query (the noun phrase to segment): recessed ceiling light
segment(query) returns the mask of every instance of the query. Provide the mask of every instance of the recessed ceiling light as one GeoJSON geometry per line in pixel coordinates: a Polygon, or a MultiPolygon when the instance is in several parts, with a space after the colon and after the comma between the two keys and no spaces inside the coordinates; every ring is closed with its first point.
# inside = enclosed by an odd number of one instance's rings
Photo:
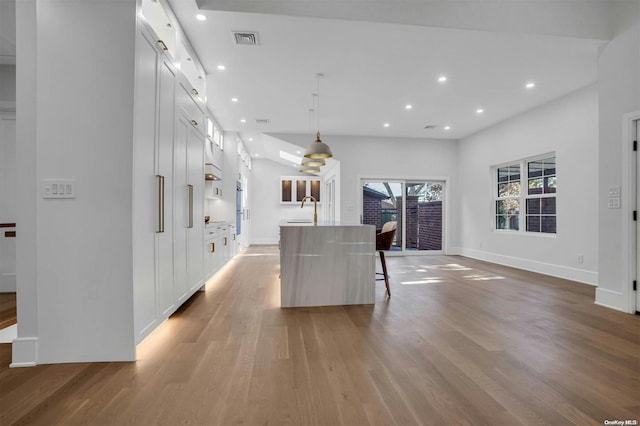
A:
{"type": "Polygon", "coordinates": [[[301,151],[297,150],[296,152],[297,154],[301,154],[301,151]]]}
{"type": "Polygon", "coordinates": [[[218,64],[217,69],[222,71],[226,69],[226,66],[224,65],[219,65],[218,64]]]}
{"type": "Polygon", "coordinates": [[[439,83],[443,83],[447,81],[447,77],[443,75],[439,77],[438,80],[439,83]]]}
{"type": "Polygon", "coordinates": [[[406,106],[405,104],[405,109],[410,110],[413,108],[411,104],[407,104],[406,106]]]}
{"type": "Polygon", "coordinates": [[[196,17],[197,19],[201,21],[205,21],[207,18],[206,16],[201,14],[197,14],[196,17]]]}
{"type": "Polygon", "coordinates": [[[234,102],[238,102],[238,98],[234,98],[236,97],[230,99],[232,100],[230,101],[234,102]]]}
{"type": "Polygon", "coordinates": [[[253,138],[248,138],[249,141],[253,141],[253,138]]]}
{"type": "Polygon", "coordinates": [[[449,126],[445,126],[444,129],[446,131],[448,131],[452,128],[449,126]]]}
{"type": "Polygon", "coordinates": [[[531,89],[535,87],[535,83],[534,82],[530,82],[525,85],[526,90],[527,89],[531,89]]]}
{"type": "Polygon", "coordinates": [[[259,154],[257,153],[253,155],[256,157],[259,157],[259,154]]]}
{"type": "Polygon", "coordinates": [[[477,114],[481,114],[485,111],[481,108],[478,108],[476,111],[477,114]]]}
{"type": "Polygon", "coordinates": [[[386,128],[390,126],[390,124],[389,123],[385,123],[382,125],[386,128]]]}
{"type": "Polygon", "coordinates": [[[244,118],[239,121],[242,123],[246,123],[246,118],[245,120],[244,118]]]}

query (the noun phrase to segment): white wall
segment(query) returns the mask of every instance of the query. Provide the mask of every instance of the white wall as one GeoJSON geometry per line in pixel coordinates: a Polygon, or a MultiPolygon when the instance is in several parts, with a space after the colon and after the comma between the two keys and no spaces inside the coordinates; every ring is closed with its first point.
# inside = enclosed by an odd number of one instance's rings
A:
{"type": "Polygon", "coordinates": [[[18,337],[13,346],[13,365],[82,361],[135,360],[132,294],[132,167],[134,46],[136,1],[71,2],[64,0],[35,1],[25,0],[17,3],[17,42],[18,56],[17,100],[18,214],[21,225],[18,229],[18,337]],[[76,179],[76,198],[71,200],[47,200],[40,198],[41,179],[76,179]]]}
{"type": "MultiPolygon", "coordinates": [[[[252,215],[250,244],[277,244],[279,240],[279,220],[302,218],[313,219],[313,203],[306,203],[303,210],[298,203],[290,205],[280,203],[280,176],[302,176],[295,168],[265,159],[253,159],[253,172],[254,176],[251,194],[252,215]]],[[[323,220],[319,213],[319,221],[323,220]]],[[[319,212],[322,210],[318,207],[319,212]]]]}
{"type": "Polygon", "coordinates": [[[599,128],[599,184],[597,188],[600,196],[599,209],[599,287],[596,292],[596,303],[624,311],[630,311],[629,300],[634,297],[630,289],[632,279],[628,272],[628,248],[625,244],[629,237],[628,227],[632,208],[629,204],[627,181],[622,175],[623,165],[632,152],[623,152],[623,146],[628,146],[628,141],[623,141],[623,114],[640,111],[640,9],[640,2],[635,2],[632,8],[619,18],[631,18],[631,22],[626,19],[620,19],[618,33],[601,51],[598,60],[599,128]],[[622,209],[607,209],[607,195],[609,186],[622,186],[622,209]]]}
{"type": "MultiPolygon", "coordinates": [[[[454,140],[387,138],[359,136],[345,136],[323,135],[323,141],[329,145],[335,158],[340,161],[340,206],[339,215],[341,223],[347,225],[360,223],[361,178],[376,178],[423,179],[438,178],[447,180],[447,200],[445,206],[445,220],[448,225],[448,233],[445,244],[450,254],[456,254],[459,244],[459,233],[455,225],[458,219],[457,209],[458,191],[457,181],[458,175],[458,143],[454,140]]],[[[278,134],[274,136],[303,147],[314,141],[307,135],[278,134]]]]}
{"type": "Polygon", "coordinates": [[[597,207],[598,132],[597,87],[591,86],[554,101],[460,141],[460,230],[464,255],[476,258],[597,285],[598,258],[597,207]],[[531,234],[495,232],[491,208],[493,202],[492,165],[543,154],[556,152],[558,185],[557,204],[557,236],[531,234]],[[584,256],[584,264],[578,264],[578,255],[584,256]]]}

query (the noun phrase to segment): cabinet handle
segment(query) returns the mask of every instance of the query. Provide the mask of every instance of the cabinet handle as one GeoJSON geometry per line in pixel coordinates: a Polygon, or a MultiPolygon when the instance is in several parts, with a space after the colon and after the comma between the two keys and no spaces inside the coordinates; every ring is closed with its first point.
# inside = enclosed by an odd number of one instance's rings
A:
{"type": "Polygon", "coordinates": [[[158,196],[158,221],[157,226],[156,233],[164,233],[164,186],[165,180],[164,176],[160,175],[156,175],[157,182],[158,196]]]}
{"type": "Polygon", "coordinates": [[[193,95],[197,95],[200,93],[194,88],[193,87],[191,91],[193,95]]]}
{"type": "Polygon", "coordinates": [[[191,124],[195,126],[198,126],[198,124],[196,120],[191,120],[191,124]]]}
{"type": "Polygon", "coordinates": [[[236,239],[236,234],[233,234],[233,241],[237,240],[236,239]]]}
{"type": "Polygon", "coordinates": [[[193,228],[193,185],[187,185],[188,195],[188,224],[187,228],[193,228]]]}
{"type": "Polygon", "coordinates": [[[228,241],[227,237],[224,237],[224,245],[226,246],[228,242],[228,241]]]}
{"type": "Polygon", "coordinates": [[[215,252],[215,243],[210,243],[210,252],[213,253],[215,252]]]}
{"type": "Polygon", "coordinates": [[[160,39],[156,41],[161,45],[163,50],[167,51],[168,49],[168,48],[164,42],[162,42],[164,41],[160,39]]]}

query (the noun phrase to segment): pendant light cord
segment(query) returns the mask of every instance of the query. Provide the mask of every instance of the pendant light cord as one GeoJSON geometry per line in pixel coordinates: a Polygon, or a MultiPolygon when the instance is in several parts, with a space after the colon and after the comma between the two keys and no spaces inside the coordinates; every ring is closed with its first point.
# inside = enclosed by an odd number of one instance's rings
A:
{"type": "Polygon", "coordinates": [[[320,124],[320,79],[321,75],[322,74],[318,73],[316,74],[317,80],[317,105],[318,103],[317,110],[317,131],[319,134],[320,124]]]}

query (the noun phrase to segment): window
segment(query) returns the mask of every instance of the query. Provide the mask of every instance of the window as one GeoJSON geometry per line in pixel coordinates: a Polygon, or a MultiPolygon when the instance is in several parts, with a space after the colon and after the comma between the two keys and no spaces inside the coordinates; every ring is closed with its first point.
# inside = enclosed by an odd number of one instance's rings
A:
{"type": "Polygon", "coordinates": [[[520,199],[521,195],[521,181],[520,164],[515,164],[497,168],[497,188],[496,213],[496,229],[519,230],[520,199]]]}
{"type": "Polygon", "coordinates": [[[531,158],[505,165],[495,167],[495,230],[502,230],[554,234],[556,233],[556,192],[557,188],[556,169],[556,159],[553,154],[539,157],[531,158]],[[519,224],[525,223],[524,229],[519,224]],[[525,179],[522,171],[525,171],[525,179]],[[522,206],[526,207],[523,212],[522,206]]]}
{"type": "Polygon", "coordinates": [[[555,157],[548,157],[546,158],[527,162],[528,178],[526,205],[526,232],[556,233],[556,197],[555,197],[557,186],[555,157]]]}

